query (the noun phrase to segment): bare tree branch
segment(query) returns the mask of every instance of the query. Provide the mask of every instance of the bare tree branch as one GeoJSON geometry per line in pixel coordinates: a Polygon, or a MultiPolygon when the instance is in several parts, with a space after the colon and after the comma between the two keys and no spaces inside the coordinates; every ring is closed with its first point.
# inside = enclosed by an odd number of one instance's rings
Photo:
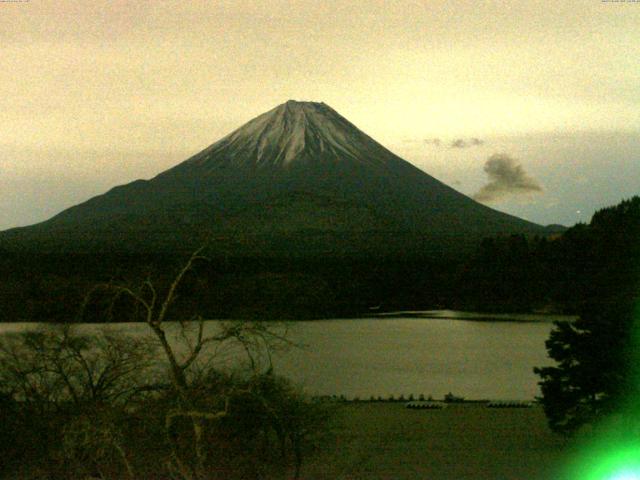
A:
{"type": "Polygon", "coordinates": [[[205,246],[203,245],[193,253],[183,268],[179,272],[172,283],[162,305],[160,312],[154,322],[158,324],[162,323],[164,320],[169,307],[175,299],[175,293],[185,274],[193,268],[194,262],[201,260],[207,260],[207,258],[199,254],[204,250],[205,246]]]}

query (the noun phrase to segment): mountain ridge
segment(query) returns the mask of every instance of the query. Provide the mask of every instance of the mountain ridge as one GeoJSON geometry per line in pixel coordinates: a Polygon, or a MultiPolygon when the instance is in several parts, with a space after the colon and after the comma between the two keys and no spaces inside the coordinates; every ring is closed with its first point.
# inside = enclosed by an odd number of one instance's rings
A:
{"type": "Polygon", "coordinates": [[[544,233],[543,227],[495,210],[474,201],[402,159],[370,137],[325,103],[290,101],[256,117],[186,160],[148,180],[138,180],[119,186],[64,211],[44,222],[32,226],[0,232],[0,246],[13,242],[36,240],[55,249],[56,237],[68,248],[78,247],[90,237],[94,244],[109,244],[111,248],[126,248],[130,245],[158,244],[184,246],[206,236],[229,237],[240,234],[255,238],[273,236],[273,243],[281,244],[289,238],[322,233],[354,235],[352,250],[363,249],[365,232],[379,232],[373,236],[384,243],[384,233],[423,237],[477,237],[513,233],[544,233]]]}

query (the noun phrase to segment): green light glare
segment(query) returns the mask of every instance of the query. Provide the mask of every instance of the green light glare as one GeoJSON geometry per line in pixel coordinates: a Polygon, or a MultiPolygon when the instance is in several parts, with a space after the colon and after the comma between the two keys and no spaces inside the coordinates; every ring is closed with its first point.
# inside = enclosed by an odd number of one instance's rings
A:
{"type": "Polygon", "coordinates": [[[567,478],[574,480],[640,480],[640,444],[632,446],[610,446],[605,449],[594,449],[587,453],[583,453],[575,464],[567,478]]]}
{"type": "Polygon", "coordinates": [[[579,453],[570,462],[569,468],[561,478],[565,480],[640,480],[640,301],[634,305],[633,324],[631,332],[632,342],[629,377],[631,381],[629,385],[629,391],[618,412],[596,426],[593,432],[594,436],[589,435],[576,445],[579,453]]]}
{"type": "Polygon", "coordinates": [[[637,470],[633,471],[627,470],[624,470],[613,475],[615,476],[610,477],[610,480],[640,480],[640,474],[637,470]]]}

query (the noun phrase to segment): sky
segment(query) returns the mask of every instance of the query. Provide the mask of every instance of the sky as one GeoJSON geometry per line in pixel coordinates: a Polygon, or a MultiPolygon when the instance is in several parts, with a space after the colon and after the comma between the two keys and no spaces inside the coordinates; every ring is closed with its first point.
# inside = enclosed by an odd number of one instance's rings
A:
{"type": "Polygon", "coordinates": [[[538,223],[571,225],[589,220],[594,211],[640,193],[640,1],[565,0],[515,1],[368,0],[312,1],[56,0],[0,1],[0,230],[32,224],[116,186],[140,178],[149,178],[189,157],[254,117],[290,99],[325,102],[393,152],[461,192],[492,207],[538,223]]]}

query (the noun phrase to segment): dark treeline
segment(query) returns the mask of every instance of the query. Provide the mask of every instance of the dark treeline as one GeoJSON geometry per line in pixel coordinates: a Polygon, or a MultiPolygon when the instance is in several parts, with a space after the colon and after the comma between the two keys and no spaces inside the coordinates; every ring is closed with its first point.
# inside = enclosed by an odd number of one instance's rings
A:
{"type": "MultiPolygon", "coordinates": [[[[181,286],[180,296],[175,309],[183,314],[193,310],[208,318],[321,318],[361,315],[373,307],[388,310],[407,308],[429,308],[445,304],[455,289],[455,264],[451,260],[378,258],[374,259],[333,258],[321,259],[289,259],[245,257],[218,258],[214,252],[207,252],[208,261],[198,265],[181,286]]],[[[4,254],[0,267],[3,281],[0,285],[0,321],[67,320],[74,315],[86,294],[95,284],[103,282],[135,283],[148,277],[165,289],[184,255],[67,255],[4,254]]],[[[125,322],[129,317],[120,317],[125,322]]]]}
{"type": "MultiPolygon", "coordinates": [[[[547,311],[575,313],[596,284],[605,284],[612,289],[629,282],[620,266],[629,260],[616,254],[624,250],[624,244],[638,240],[633,229],[619,221],[621,211],[636,208],[639,201],[637,197],[615,206],[596,212],[590,224],[578,224],[562,233],[544,237],[519,235],[488,238],[481,241],[474,250],[460,249],[454,254],[446,255],[429,253],[401,252],[395,255],[348,256],[261,256],[219,255],[213,247],[207,251],[208,262],[200,264],[184,283],[175,308],[183,313],[195,309],[206,318],[325,318],[363,315],[371,312],[410,309],[450,308],[484,311],[547,311]]],[[[159,285],[166,285],[184,258],[185,254],[39,254],[32,251],[20,253],[3,252],[0,256],[0,272],[3,280],[0,285],[1,321],[66,320],[77,310],[87,292],[98,282],[137,282],[148,277],[159,285]]]]}
{"type": "Polygon", "coordinates": [[[615,206],[602,209],[595,213],[589,224],[578,224],[554,238],[526,238],[522,236],[488,239],[483,241],[475,258],[465,266],[461,275],[460,290],[460,302],[465,308],[515,310],[548,309],[570,313],[579,313],[585,303],[600,298],[610,298],[627,292],[637,283],[640,261],[639,257],[640,233],[640,197],[634,197],[615,206]]]}

